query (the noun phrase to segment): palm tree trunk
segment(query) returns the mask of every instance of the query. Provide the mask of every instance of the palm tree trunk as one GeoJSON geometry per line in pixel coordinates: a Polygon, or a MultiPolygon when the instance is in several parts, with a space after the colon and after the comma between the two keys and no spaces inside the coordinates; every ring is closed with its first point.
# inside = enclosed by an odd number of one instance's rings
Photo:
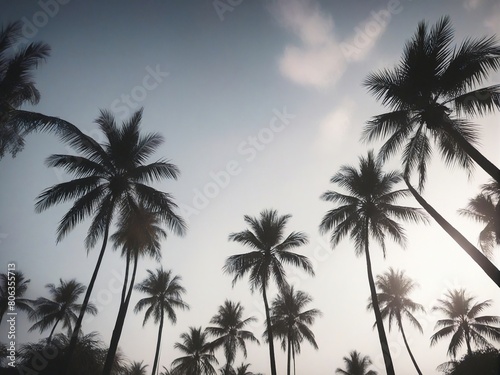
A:
{"type": "Polygon", "coordinates": [[[50,345],[52,337],[56,327],[60,321],[61,318],[58,318],[53,327],[48,337],[48,342],[50,345]]]}
{"type": "Polygon", "coordinates": [[[465,330],[465,338],[467,349],[467,353],[470,357],[472,355],[472,351],[470,343],[470,333],[468,328],[466,325],[465,330]]]}
{"type": "Polygon", "coordinates": [[[92,292],[99,270],[105,251],[108,239],[110,223],[110,220],[108,220],[104,233],[104,237],[102,245],[95,268],[88,286],[86,292],[78,318],[75,324],[74,330],[68,347],[67,357],[65,365],[63,366],[64,372],[68,375],[72,375],[67,373],[67,372],[71,358],[75,349],[78,337],[78,334],[81,329],[82,322],[89,302],[90,296],[92,292]]]}
{"type": "Polygon", "coordinates": [[[274,348],[274,344],[273,335],[272,331],[270,318],[269,307],[267,299],[266,289],[265,286],[262,289],[262,293],[265,307],[266,321],[268,336],[269,347],[270,357],[271,375],[277,375],[276,368],[274,348]]]}
{"type": "Polygon", "coordinates": [[[127,286],[128,281],[128,277],[130,261],[130,253],[128,250],[126,253],[126,266],[124,280],[122,291],[121,300],[121,304],[125,303],[127,286]]]}
{"type": "Polygon", "coordinates": [[[162,333],[164,321],[164,312],[162,308],[161,310],[160,317],[160,321],[157,340],[155,355],[153,365],[152,371],[152,375],[155,375],[157,371],[158,362],[159,358],[161,342],[162,337],[162,333]]]}
{"type": "Polygon", "coordinates": [[[292,355],[293,365],[294,371],[294,375],[296,375],[296,367],[295,352],[295,347],[293,347],[292,355]]]}
{"type": "Polygon", "coordinates": [[[290,375],[291,367],[291,344],[290,331],[288,334],[288,345],[287,362],[287,375],[290,375]]]}
{"type": "Polygon", "coordinates": [[[120,306],[117,318],[115,325],[107,354],[105,363],[103,369],[102,375],[110,375],[111,373],[114,360],[123,328],[129,304],[132,291],[134,285],[138,261],[138,254],[134,254],[134,264],[129,287],[125,300],[120,306]]]}
{"type": "Polygon", "coordinates": [[[500,184],[500,170],[478,150],[471,144],[459,133],[455,131],[451,131],[447,128],[447,133],[451,135],[452,137],[458,144],[478,165],[488,174],[495,180],[500,184]]]}
{"type": "Polygon", "coordinates": [[[457,243],[482,269],[495,283],[500,288],[500,270],[480,251],[473,245],[457,230],[436,211],[412,186],[407,178],[405,178],[406,185],[417,201],[434,219],[457,243]]]}
{"type": "Polygon", "coordinates": [[[368,220],[367,218],[366,228],[366,232],[365,251],[367,267],[368,278],[373,308],[375,314],[376,324],[383,355],[383,357],[386,369],[387,375],[395,375],[395,373],[392,360],[386,335],[384,328],[381,314],[378,301],[375,284],[373,276],[371,262],[369,253],[368,232],[368,220]]]}
{"type": "Polygon", "coordinates": [[[411,351],[405,335],[402,323],[402,320],[400,316],[397,317],[398,321],[398,324],[407,350],[409,354],[413,364],[414,365],[416,370],[419,375],[422,375],[422,373],[411,351]]]}

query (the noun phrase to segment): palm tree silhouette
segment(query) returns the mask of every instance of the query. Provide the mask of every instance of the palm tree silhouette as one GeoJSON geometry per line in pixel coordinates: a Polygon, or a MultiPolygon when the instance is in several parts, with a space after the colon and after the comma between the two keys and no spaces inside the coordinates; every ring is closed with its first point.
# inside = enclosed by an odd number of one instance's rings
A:
{"type": "Polygon", "coordinates": [[[171,271],[164,271],[162,267],[153,272],[147,269],[148,277],[134,288],[148,295],[148,297],[142,299],[137,302],[134,311],[137,313],[146,308],[143,327],[151,316],[155,323],[159,323],[159,327],[154,361],[152,371],[152,375],[156,375],[158,365],[162,334],[165,314],[174,325],[177,320],[175,309],[189,309],[189,306],[182,300],[182,296],[186,291],[180,284],[181,276],[173,276],[171,271]]]}
{"type": "MultiPolygon", "coordinates": [[[[404,342],[413,364],[417,370],[418,374],[423,375],[410,349],[403,327],[402,318],[405,317],[423,334],[422,327],[413,314],[416,311],[425,311],[424,307],[420,304],[414,302],[407,296],[418,286],[415,282],[405,275],[404,271],[395,271],[392,267],[382,275],[377,276],[376,286],[380,291],[377,296],[381,310],[382,319],[388,319],[389,323],[389,331],[395,321],[403,337],[404,342]]],[[[373,310],[373,305],[370,301],[368,308],[373,310]]]]}
{"type": "Polygon", "coordinates": [[[349,357],[343,357],[343,362],[344,360],[346,370],[339,368],[335,369],[336,374],[351,375],[377,375],[377,372],[367,369],[373,363],[368,356],[363,356],[355,350],[354,350],[349,353],[349,357]]]}
{"type": "MultiPolygon", "coordinates": [[[[72,323],[76,322],[78,313],[83,306],[77,303],[80,296],[85,290],[85,286],[74,279],[67,281],[60,279],[58,287],[54,284],[47,284],[45,288],[48,288],[51,299],[41,297],[33,302],[34,309],[30,315],[30,320],[34,320],[38,321],[27,331],[39,330],[41,333],[52,326],[52,328],[48,337],[48,342],[50,343],[54,332],[58,324],[62,322],[62,328],[66,328],[69,337],[72,331],[72,323]]],[[[90,302],[86,308],[86,312],[96,316],[98,309],[90,302]]]]}
{"type": "Polygon", "coordinates": [[[148,365],[144,365],[143,362],[144,361],[138,362],[139,361],[134,361],[129,367],[126,371],[126,375],[145,375],[146,373],[146,369],[148,365]]]}
{"type": "Polygon", "coordinates": [[[208,333],[204,332],[201,327],[190,327],[189,332],[181,334],[182,343],[178,342],[174,344],[174,348],[179,350],[185,355],[174,360],[172,363],[174,373],[196,375],[215,375],[216,371],[213,366],[213,363],[217,364],[218,362],[215,356],[213,355],[210,343],[207,339],[208,337],[208,333]]]}
{"type": "Polygon", "coordinates": [[[29,299],[23,298],[23,297],[27,290],[30,279],[26,279],[23,272],[17,270],[15,271],[11,271],[10,277],[8,274],[0,274],[0,324],[2,320],[4,315],[8,311],[9,305],[9,281],[13,282],[12,281],[12,277],[14,279],[15,301],[15,309],[18,310],[23,311],[29,314],[33,311],[32,307],[29,305],[33,302],[29,299]]]}
{"type": "Polygon", "coordinates": [[[247,358],[246,341],[259,342],[251,332],[244,329],[246,325],[257,320],[254,316],[243,319],[243,313],[244,309],[239,302],[235,303],[226,299],[223,305],[219,306],[218,313],[211,318],[210,323],[217,326],[208,326],[205,330],[208,334],[217,338],[211,344],[214,350],[218,348],[223,347],[226,360],[226,373],[230,369],[235,359],[237,350],[241,349],[245,358],[247,358]]]}
{"type": "Polygon", "coordinates": [[[295,373],[295,354],[300,352],[300,345],[305,338],[317,351],[318,347],[315,337],[309,326],[313,324],[316,317],[321,316],[321,311],[317,309],[311,309],[303,311],[304,307],[312,301],[312,297],[308,294],[302,291],[296,291],[292,285],[291,287],[285,287],[272,302],[271,309],[271,323],[272,329],[277,338],[281,339],[281,344],[283,351],[288,349],[287,360],[287,374],[290,375],[291,371],[291,362],[293,358],[294,375],[295,373]]]}
{"type": "Polygon", "coordinates": [[[440,340],[448,336],[452,335],[447,354],[455,358],[459,348],[465,343],[467,348],[467,354],[471,355],[472,351],[471,346],[471,342],[480,347],[492,347],[486,338],[500,341],[500,327],[490,325],[500,323],[500,316],[478,316],[484,309],[491,306],[492,301],[488,300],[478,303],[474,302],[475,298],[467,295],[465,289],[455,289],[457,290],[448,291],[444,299],[438,299],[438,305],[431,310],[442,312],[447,318],[440,320],[436,323],[436,328],[440,327],[442,328],[431,336],[431,345],[435,344],[440,340]]]}
{"type": "Polygon", "coordinates": [[[235,375],[263,375],[259,373],[254,373],[248,370],[251,364],[249,363],[245,364],[243,363],[238,367],[237,367],[235,371],[235,375]]]}
{"type": "MultiPolygon", "coordinates": [[[[141,135],[140,128],[142,109],[133,114],[131,118],[118,127],[112,114],[103,110],[96,121],[106,140],[102,145],[77,129],[64,138],[82,156],[66,155],[52,155],[47,160],[48,166],[64,168],[68,173],[75,175],[74,180],[55,185],[45,190],[39,195],[35,206],[38,213],[54,205],[70,200],[75,200],[71,209],[64,215],[57,229],[57,242],[79,223],[92,215],[92,219],[85,242],[87,250],[95,246],[99,238],[103,238],[101,249],[82,305],[82,309],[75,325],[75,333],[80,330],[83,318],[106,248],[110,226],[116,211],[123,210],[132,202],[142,205],[145,209],[157,213],[163,222],[175,233],[181,235],[185,233],[185,222],[173,211],[177,207],[171,195],[157,190],[146,184],[150,182],[167,178],[177,179],[179,171],[176,166],[161,159],[148,165],[144,163],[163,142],[163,137],[157,133],[141,135]]],[[[74,334],[69,349],[70,357],[77,340],[74,334]]]]}
{"type": "Polygon", "coordinates": [[[34,42],[24,46],[20,46],[23,25],[21,21],[10,22],[0,30],[0,160],[8,151],[13,157],[23,149],[25,142],[24,137],[28,134],[35,131],[49,131],[62,135],[76,127],[68,122],[58,118],[20,109],[23,104],[28,103],[34,105],[38,104],[40,97],[40,93],[36,87],[33,77],[32,71],[37,68],[39,64],[49,56],[50,48],[45,42],[34,42]]]}
{"type": "Polygon", "coordinates": [[[223,269],[225,273],[234,274],[233,285],[248,272],[251,291],[258,289],[262,294],[265,309],[270,357],[271,374],[276,375],[276,370],[273,335],[270,318],[270,311],[267,296],[267,290],[272,278],[281,290],[287,285],[284,265],[288,264],[301,268],[310,274],[314,275],[312,265],[306,256],[297,254],[289,250],[307,243],[307,236],[301,232],[292,232],[284,239],[284,229],[291,215],[279,216],[276,210],[265,210],[260,213],[259,219],[245,215],[244,219],[251,229],[229,234],[229,240],[237,242],[252,249],[249,253],[233,255],[227,258],[223,269]]]}
{"type": "Polygon", "coordinates": [[[339,172],[331,178],[331,182],[336,184],[348,191],[349,195],[342,194],[334,191],[328,191],[322,195],[321,199],[341,205],[326,213],[320,225],[320,232],[323,234],[331,231],[330,241],[333,248],[350,232],[350,238],[354,241],[356,255],[365,254],[368,278],[379,338],[388,375],[394,375],[393,365],[379,307],[373,275],[369,250],[369,240],[372,236],[380,245],[385,257],[385,239],[387,234],[398,244],[405,247],[406,237],[403,227],[392,218],[415,222],[425,222],[427,218],[416,208],[394,205],[395,200],[408,196],[409,191],[405,189],[399,190],[393,190],[393,186],[402,181],[402,175],[395,171],[383,173],[381,159],[376,159],[373,152],[369,151],[367,157],[360,157],[359,170],[345,165],[341,167],[339,172]]]}
{"type": "Polygon", "coordinates": [[[423,188],[426,178],[427,165],[431,155],[431,138],[447,164],[457,163],[468,171],[472,169],[472,159],[478,164],[496,181],[500,183],[500,170],[481,154],[473,145],[478,139],[476,126],[458,116],[486,115],[500,108],[500,84],[475,89],[487,79],[489,73],[497,71],[500,67],[500,46],[496,44],[495,37],[467,38],[457,47],[452,46],[454,32],[450,19],[447,15],[441,18],[431,29],[425,21],[419,23],[415,34],[405,45],[401,61],[393,70],[386,69],[369,75],[363,83],[373,95],[392,111],[376,116],[370,120],[364,130],[363,137],[367,140],[388,138],[380,151],[379,157],[384,160],[399,150],[403,150],[402,161],[407,175],[417,168],[419,176],[419,190],[423,188]]]}

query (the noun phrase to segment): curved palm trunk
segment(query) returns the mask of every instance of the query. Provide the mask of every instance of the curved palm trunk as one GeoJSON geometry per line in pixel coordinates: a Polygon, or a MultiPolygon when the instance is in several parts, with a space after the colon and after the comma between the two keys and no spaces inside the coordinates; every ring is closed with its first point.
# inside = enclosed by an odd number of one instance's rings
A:
{"type": "Polygon", "coordinates": [[[402,322],[402,320],[400,316],[397,317],[398,321],[398,324],[407,350],[409,354],[413,364],[416,370],[419,375],[422,375],[422,373],[411,351],[408,343],[406,337],[403,327],[402,322]]]}
{"type": "Polygon", "coordinates": [[[56,327],[60,321],[61,318],[58,318],[53,327],[48,337],[48,342],[50,345],[52,337],[56,327]]]}
{"type": "Polygon", "coordinates": [[[104,375],[110,375],[111,373],[114,360],[123,328],[134,284],[135,280],[136,273],[138,261],[138,255],[134,253],[134,264],[129,287],[126,297],[125,301],[121,303],[110,343],[102,373],[104,375]]]}
{"type": "Polygon", "coordinates": [[[79,316],[76,322],[70,342],[68,346],[67,358],[64,367],[64,372],[68,375],[72,375],[67,373],[70,361],[76,346],[79,331],[81,330],[82,321],[89,302],[90,296],[92,292],[102,261],[105,251],[108,239],[110,223],[109,219],[108,221],[105,230],[103,242],[95,268],[88,286],[86,292],[82,306],[80,310],[79,316]]]}
{"type": "Polygon", "coordinates": [[[152,371],[152,375],[155,375],[157,372],[160,350],[162,335],[163,326],[164,322],[164,312],[162,308],[161,310],[160,321],[157,340],[155,355],[153,365],[152,371]]]}
{"type": "Polygon", "coordinates": [[[277,375],[276,368],[275,359],[274,346],[274,342],[272,330],[271,325],[269,309],[269,305],[268,305],[266,289],[264,286],[262,292],[265,307],[266,321],[268,336],[269,347],[270,357],[271,375],[277,375]]]}
{"type": "MultiPolygon", "coordinates": [[[[367,268],[368,278],[373,308],[375,314],[376,324],[383,355],[383,357],[386,369],[387,375],[395,375],[393,364],[386,335],[384,328],[381,314],[378,301],[371,263],[369,252],[368,233],[366,234],[365,251],[367,268]]],[[[367,226],[367,233],[368,231],[368,224],[367,226]]]]}
{"type": "Polygon", "coordinates": [[[500,288],[500,270],[480,251],[473,245],[457,230],[436,211],[412,186],[407,178],[405,178],[406,185],[417,201],[434,219],[458,244],[495,283],[500,288]]]}

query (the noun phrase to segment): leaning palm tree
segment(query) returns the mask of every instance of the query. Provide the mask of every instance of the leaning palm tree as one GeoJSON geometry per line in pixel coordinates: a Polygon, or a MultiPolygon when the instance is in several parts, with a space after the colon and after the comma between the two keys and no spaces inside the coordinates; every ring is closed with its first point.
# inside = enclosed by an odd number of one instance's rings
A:
{"type": "Polygon", "coordinates": [[[181,276],[173,276],[171,271],[164,271],[162,267],[153,272],[147,269],[148,277],[136,286],[136,289],[148,295],[148,297],[142,299],[137,302],[134,311],[137,313],[146,308],[143,327],[151,316],[155,323],[159,323],[159,327],[155,354],[152,371],[152,375],[156,375],[158,365],[160,350],[163,327],[165,316],[175,325],[177,318],[175,309],[179,309],[184,310],[190,307],[183,301],[182,296],[186,291],[180,284],[181,276]]]}
{"type": "Polygon", "coordinates": [[[492,301],[488,300],[478,303],[474,302],[475,298],[468,295],[464,289],[457,289],[452,291],[448,291],[444,299],[438,299],[438,305],[431,310],[442,312],[447,318],[440,320],[436,323],[436,328],[440,327],[441,329],[431,336],[431,345],[435,344],[440,340],[448,336],[452,335],[450,343],[448,347],[448,354],[455,359],[457,353],[461,346],[465,343],[467,348],[467,354],[471,355],[472,351],[471,342],[480,347],[492,347],[487,338],[491,339],[495,341],[500,341],[500,327],[491,325],[492,324],[500,324],[500,316],[477,316],[485,309],[491,306],[492,301]]]}
{"type": "Polygon", "coordinates": [[[276,298],[272,301],[271,310],[271,326],[273,331],[277,338],[281,339],[281,345],[283,350],[288,350],[287,359],[287,375],[291,374],[291,362],[293,358],[294,375],[295,373],[295,354],[300,352],[300,345],[305,338],[317,351],[318,347],[314,334],[309,327],[314,323],[316,317],[321,316],[321,311],[317,309],[311,309],[303,311],[304,307],[312,301],[311,296],[303,291],[296,291],[292,286],[284,288],[276,298]]]}
{"type": "Polygon", "coordinates": [[[201,327],[190,327],[188,333],[181,333],[182,344],[178,342],[174,344],[174,348],[179,350],[185,355],[176,359],[172,363],[174,374],[207,375],[216,375],[216,371],[212,365],[219,363],[214,355],[213,355],[210,343],[208,340],[208,333],[204,332],[201,327]]]}
{"type": "Polygon", "coordinates": [[[10,291],[15,291],[15,309],[18,310],[23,311],[29,314],[33,311],[31,306],[32,300],[23,297],[27,290],[30,279],[26,279],[22,271],[10,271],[6,274],[0,274],[0,324],[9,307],[9,286],[13,285],[8,283],[14,281],[14,289],[10,289],[10,291]]]}
{"type": "Polygon", "coordinates": [[[210,323],[216,325],[207,327],[205,330],[209,335],[216,337],[212,344],[213,349],[223,347],[226,360],[225,368],[228,373],[235,359],[237,350],[241,349],[245,358],[247,358],[246,341],[260,343],[251,332],[244,329],[246,325],[257,320],[254,316],[244,319],[243,318],[244,307],[241,304],[226,300],[223,305],[219,306],[218,313],[211,318],[210,323]]]}
{"type": "MultiPolygon", "coordinates": [[[[67,281],[60,279],[58,287],[54,284],[47,284],[45,288],[48,288],[51,299],[41,297],[33,302],[34,309],[30,315],[30,320],[37,320],[28,331],[39,330],[41,333],[50,327],[52,328],[48,337],[48,342],[50,343],[54,332],[59,323],[62,323],[62,329],[66,328],[70,337],[72,330],[72,325],[77,319],[77,314],[83,306],[77,302],[81,295],[85,290],[85,286],[74,279],[67,281]]],[[[86,307],[86,312],[96,316],[98,309],[90,302],[86,307]]]]}
{"type": "MultiPolygon", "coordinates": [[[[391,329],[392,323],[395,322],[402,335],[405,345],[414,366],[419,375],[423,375],[410,349],[403,326],[402,321],[403,317],[407,318],[413,326],[423,333],[422,327],[413,314],[416,311],[425,311],[424,307],[420,304],[416,303],[407,296],[418,286],[415,282],[405,275],[404,271],[396,271],[392,267],[382,275],[378,275],[376,283],[377,287],[380,291],[377,296],[381,310],[382,319],[388,319],[389,323],[389,332],[391,329]]],[[[373,310],[373,305],[370,301],[368,308],[373,310]]]]}
{"type": "Polygon", "coordinates": [[[234,274],[233,285],[248,272],[251,291],[258,289],[262,294],[265,309],[270,358],[271,375],[276,375],[276,369],[273,336],[270,318],[270,311],[267,296],[267,290],[273,278],[281,290],[287,285],[284,264],[297,266],[314,276],[314,271],[308,258],[289,250],[307,243],[307,236],[301,232],[292,232],[285,239],[284,230],[291,215],[279,216],[276,210],[265,210],[260,213],[259,219],[245,215],[244,220],[252,229],[230,234],[228,240],[238,242],[252,249],[250,252],[231,256],[227,258],[223,269],[225,273],[234,274]]]}
{"type": "Polygon", "coordinates": [[[340,369],[342,368],[338,368],[334,371],[338,374],[349,375],[377,375],[377,372],[367,369],[373,363],[368,356],[363,356],[355,350],[349,353],[349,357],[343,357],[343,362],[344,360],[346,370],[340,369]]]}
{"type": "MultiPolygon", "coordinates": [[[[109,230],[116,212],[126,209],[130,202],[135,202],[150,211],[156,212],[164,223],[175,233],[181,235],[185,232],[185,223],[174,211],[176,207],[171,195],[148,186],[149,182],[171,178],[176,179],[180,171],[176,166],[161,159],[149,164],[145,164],[147,160],[163,142],[163,137],[156,133],[141,135],[140,124],[142,117],[142,109],[133,114],[131,118],[119,127],[111,113],[103,110],[96,121],[106,140],[102,145],[77,129],[68,134],[64,138],[70,146],[78,151],[81,155],[52,155],[46,160],[49,166],[63,168],[69,173],[74,175],[75,179],[55,185],[43,191],[38,197],[36,204],[36,211],[41,212],[59,203],[74,200],[72,208],[64,215],[57,229],[57,241],[61,240],[79,223],[90,217],[92,219],[85,242],[87,250],[95,246],[98,240],[102,237],[102,245],[75,327],[75,332],[79,331],[107,245],[109,230]]],[[[69,350],[71,354],[76,342],[76,335],[73,336],[69,350]]]]}
{"type": "Polygon", "coordinates": [[[19,21],[6,24],[0,31],[0,160],[7,152],[14,156],[23,149],[25,142],[24,137],[28,134],[35,131],[49,131],[62,135],[75,128],[72,124],[58,118],[20,109],[25,104],[37,105],[40,99],[40,93],[36,87],[32,72],[49,56],[50,48],[45,42],[34,42],[21,46],[23,23],[19,21]]]}
{"type": "Polygon", "coordinates": [[[342,239],[349,234],[354,243],[356,255],[360,256],[364,254],[366,259],[368,279],[378,333],[386,369],[388,375],[394,375],[394,370],[377,297],[371,262],[369,241],[371,237],[381,246],[384,257],[386,252],[385,241],[387,234],[398,244],[405,247],[406,237],[403,227],[394,219],[400,219],[412,222],[425,222],[427,217],[417,208],[395,205],[396,200],[409,195],[409,191],[405,189],[393,190],[395,186],[402,180],[402,176],[397,170],[386,173],[382,172],[382,164],[380,160],[376,159],[373,152],[369,151],[367,157],[360,157],[359,170],[351,166],[343,165],[330,181],[337,184],[349,193],[345,195],[335,191],[328,191],[322,195],[322,199],[339,205],[326,213],[320,225],[320,232],[324,234],[331,231],[330,241],[333,248],[337,246],[342,239]]]}

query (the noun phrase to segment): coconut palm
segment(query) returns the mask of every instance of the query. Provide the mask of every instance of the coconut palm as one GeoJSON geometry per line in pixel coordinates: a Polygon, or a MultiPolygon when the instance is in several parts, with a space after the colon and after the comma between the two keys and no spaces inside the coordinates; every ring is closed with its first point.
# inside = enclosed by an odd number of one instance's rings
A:
{"type": "Polygon", "coordinates": [[[239,302],[235,303],[226,299],[223,305],[219,306],[218,313],[211,318],[210,323],[217,326],[208,326],[205,330],[209,335],[216,337],[212,344],[213,349],[223,347],[226,360],[225,372],[229,372],[235,359],[237,350],[241,349],[245,358],[247,358],[246,341],[259,343],[251,331],[244,330],[245,326],[257,320],[254,316],[244,319],[243,318],[244,309],[239,302]]]}
{"type": "Polygon", "coordinates": [[[330,241],[333,248],[348,234],[354,242],[356,255],[360,256],[364,254],[366,259],[368,279],[379,338],[388,375],[394,375],[393,365],[379,307],[371,263],[369,242],[371,237],[378,242],[385,257],[385,241],[387,234],[397,243],[404,247],[406,243],[406,237],[404,229],[395,219],[400,219],[412,222],[425,222],[426,218],[419,209],[410,207],[396,205],[395,200],[410,195],[407,189],[394,190],[394,186],[402,180],[402,175],[396,171],[383,173],[381,159],[376,159],[373,152],[369,151],[367,157],[359,157],[359,171],[351,166],[344,165],[331,179],[331,183],[335,183],[347,191],[348,195],[333,191],[328,191],[322,195],[322,199],[339,205],[326,213],[320,225],[320,232],[324,234],[331,231],[330,241]]]}
{"type": "Polygon", "coordinates": [[[300,345],[305,338],[317,351],[318,346],[315,340],[315,336],[309,327],[313,324],[316,317],[321,316],[321,311],[317,309],[311,309],[303,311],[306,305],[313,301],[311,296],[303,291],[296,291],[292,286],[284,288],[272,302],[271,309],[271,326],[276,338],[281,339],[281,344],[283,351],[288,349],[287,360],[287,374],[290,375],[291,371],[291,362],[293,358],[294,375],[295,373],[295,354],[300,353],[301,347],[300,345]]]}
{"type": "Polygon", "coordinates": [[[431,156],[431,139],[435,143],[447,165],[457,163],[468,171],[472,169],[472,160],[479,164],[493,179],[500,183],[500,170],[481,154],[474,146],[478,139],[476,126],[459,116],[472,116],[489,114],[500,107],[500,85],[494,85],[478,88],[488,77],[489,73],[497,71],[500,67],[500,48],[494,37],[467,38],[458,47],[452,45],[454,31],[448,16],[441,18],[432,28],[424,21],[420,22],[413,37],[406,43],[400,63],[392,70],[386,69],[370,74],[363,83],[374,96],[389,108],[390,112],[375,116],[370,120],[364,130],[363,138],[367,140],[386,138],[378,156],[383,160],[402,149],[402,161],[407,175],[416,169],[419,175],[419,190],[423,188],[426,178],[427,165],[431,156]]]}
{"type": "Polygon", "coordinates": [[[33,70],[50,55],[50,47],[44,42],[34,42],[21,46],[23,22],[17,21],[9,23],[0,30],[0,160],[7,152],[14,156],[23,149],[25,142],[24,137],[28,134],[35,131],[50,131],[62,135],[75,128],[72,124],[58,118],[20,109],[25,104],[36,105],[40,99],[40,94],[33,79],[33,70]]]}
{"type": "MultiPolygon", "coordinates": [[[[46,286],[52,299],[41,297],[33,302],[33,310],[30,314],[30,320],[37,320],[28,331],[39,330],[41,333],[50,327],[52,328],[48,337],[49,344],[53,334],[59,323],[62,323],[62,329],[66,328],[70,337],[72,330],[72,325],[77,319],[77,314],[83,306],[77,302],[81,295],[85,290],[85,286],[74,279],[67,281],[60,279],[58,287],[54,284],[47,284],[46,286]]],[[[86,308],[86,313],[97,315],[97,308],[90,302],[86,308]]]]}
{"type": "Polygon", "coordinates": [[[15,270],[17,271],[9,271],[11,274],[0,274],[0,324],[9,307],[9,285],[10,287],[9,282],[14,282],[14,289],[10,289],[15,291],[15,309],[18,310],[23,311],[29,314],[33,311],[31,305],[32,301],[23,297],[27,290],[30,280],[25,278],[23,272],[15,270]]]}
{"type": "Polygon", "coordinates": [[[201,327],[190,327],[189,332],[181,334],[182,343],[177,342],[174,344],[174,348],[179,350],[185,355],[174,360],[172,363],[174,373],[196,375],[216,375],[216,371],[212,365],[219,363],[214,355],[213,355],[210,343],[208,340],[208,333],[203,331],[201,327]]]}
{"type": "MultiPolygon", "coordinates": [[[[407,296],[418,286],[415,282],[405,275],[404,271],[398,271],[391,268],[382,275],[377,276],[376,286],[380,291],[377,295],[378,300],[381,310],[382,319],[388,319],[389,323],[389,332],[394,321],[402,335],[405,345],[414,366],[418,373],[421,375],[422,373],[410,349],[402,323],[403,317],[407,318],[413,326],[423,333],[422,327],[413,314],[416,311],[425,311],[424,307],[420,304],[416,303],[407,296]]],[[[370,301],[368,308],[373,310],[373,305],[370,301]]]]}
{"type": "Polygon", "coordinates": [[[355,350],[354,350],[349,353],[349,357],[343,357],[343,362],[344,360],[346,370],[339,368],[335,369],[336,374],[351,375],[377,375],[377,372],[367,369],[373,363],[368,356],[364,356],[355,350]]]}
{"type": "Polygon", "coordinates": [[[181,276],[173,276],[171,271],[164,271],[162,267],[153,272],[147,269],[148,277],[136,286],[136,289],[149,296],[142,299],[137,302],[134,311],[137,313],[146,308],[145,316],[143,322],[143,327],[151,316],[155,323],[159,325],[156,349],[155,354],[152,371],[152,375],[156,375],[156,371],[158,367],[160,348],[165,315],[174,325],[177,320],[175,309],[179,309],[184,310],[190,307],[183,301],[182,296],[187,291],[180,285],[181,276]]]}
{"type": "Polygon", "coordinates": [[[468,295],[465,289],[455,289],[446,293],[444,299],[438,299],[438,305],[432,308],[433,311],[438,311],[444,314],[447,318],[437,321],[436,328],[442,328],[431,336],[431,345],[435,344],[442,339],[451,335],[452,337],[448,349],[448,354],[455,359],[457,353],[461,346],[465,343],[467,348],[467,354],[471,355],[472,351],[471,342],[480,347],[492,347],[487,338],[500,342],[500,327],[491,325],[492,324],[500,324],[500,316],[477,316],[485,309],[491,306],[492,301],[488,300],[478,303],[474,302],[475,298],[468,295]]]}
{"type": "MultiPolygon", "coordinates": [[[[159,218],[175,233],[181,235],[185,233],[185,223],[174,211],[176,207],[171,195],[148,186],[149,182],[171,178],[176,179],[180,171],[176,166],[161,159],[148,165],[144,163],[163,142],[163,137],[156,133],[141,135],[140,124],[142,117],[142,109],[133,114],[131,118],[119,127],[111,113],[103,110],[96,121],[106,140],[101,144],[77,129],[65,136],[65,141],[81,155],[52,155],[46,160],[49,166],[63,168],[76,179],[55,185],[43,191],[38,197],[36,204],[36,211],[41,212],[59,203],[74,200],[72,208],[64,215],[57,229],[57,241],[61,240],[79,223],[88,218],[92,217],[85,243],[87,249],[94,247],[99,239],[103,238],[100,253],[86,292],[81,311],[75,326],[75,331],[79,332],[82,321],[107,245],[109,229],[116,212],[123,210],[132,202],[158,214],[159,218]]],[[[69,350],[71,354],[76,342],[76,336],[74,334],[69,350]]]]}
{"type": "Polygon", "coordinates": [[[145,375],[146,373],[146,369],[148,365],[144,365],[143,362],[144,361],[138,362],[139,361],[134,361],[128,368],[126,371],[126,375],[145,375]]]}
{"type": "Polygon", "coordinates": [[[243,363],[238,367],[237,367],[235,371],[235,375],[263,375],[260,373],[254,373],[248,370],[251,364],[249,363],[245,364],[243,363]]]}
{"type": "Polygon", "coordinates": [[[270,319],[270,311],[267,296],[267,290],[273,278],[280,290],[287,285],[284,265],[292,265],[300,268],[314,276],[314,272],[310,262],[306,256],[297,254],[289,250],[307,243],[307,236],[301,232],[292,232],[285,239],[284,234],[285,227],[291,215],[279,216],[276,210],[265,210],[260,213],[259,219],[245,215],[244,219],[251,229],[229,234],[229,240],[237,242],[252,249],[250,252],[231,256],[227,258],[223,269],[225,273],[234,274],[233,285],[248,273],[251,291],[258,289],[262,294],[266,317],[270,358],[271,375],[276,375],[276,369],[273,336],[270,319]]]}

